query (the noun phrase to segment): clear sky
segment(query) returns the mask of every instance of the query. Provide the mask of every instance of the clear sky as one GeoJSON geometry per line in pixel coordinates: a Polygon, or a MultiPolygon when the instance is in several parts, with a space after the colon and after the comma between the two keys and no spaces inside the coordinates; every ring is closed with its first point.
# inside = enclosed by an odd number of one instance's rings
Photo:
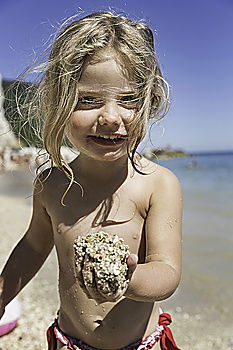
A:
{"type": "Polygon", "coordinates": [[[154,147],[162,147],[168,145],[189,151],[212,150],[233,150],[233,0],[227,0],[84,0],[0,0],[0,72],[4,79],[14,79],[29,64],[33,57],[33,50],[38,53],[43,48],[49,36],[53,31],[51,26],[56,26],[66,18],[78,12],[80,8],[85,11],[106,9],[111,7],[116,10],[123,11],[133,18],[143,18],[147,20],[152,28],[157,30],[156,41],[156,49],[163,72],[171,87],[171,97],[172,103],[169,113],[161,124],[150,131],[154,147]]]}

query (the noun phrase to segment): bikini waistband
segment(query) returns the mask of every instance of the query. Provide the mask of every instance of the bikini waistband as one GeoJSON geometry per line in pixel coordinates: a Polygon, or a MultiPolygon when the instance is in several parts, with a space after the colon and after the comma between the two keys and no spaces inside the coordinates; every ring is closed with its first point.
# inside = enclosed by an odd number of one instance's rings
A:
{"type": "MultiPolygon", "coordinates": [[[[118,350],[149,350],[160,340],[161,349],[166,350],[180,350],[177,346],[174,339],[171,331],[168,326],[172,321],[170,314],[166,313],[162,313],[159,317],[159,321],[155,331],[144,339],[141,339],[131,344],[118,350]]],[[[73,350],[101,350],[91,346],[78,339],[72,337],[64,333],[60,328],[58,323],[58,319],[55,319],[54,323],[50,326],[47,332],[48,350],[57,350],[57,340],[59,340],[62,344],[67,346],[68,349],[73,350]]]]}

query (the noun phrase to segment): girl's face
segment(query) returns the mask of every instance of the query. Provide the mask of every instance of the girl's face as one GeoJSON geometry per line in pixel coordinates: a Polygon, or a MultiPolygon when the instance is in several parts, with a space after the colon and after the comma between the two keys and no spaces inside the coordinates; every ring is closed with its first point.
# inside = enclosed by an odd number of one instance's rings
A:
{"type": "Polygon", "coordinates": [[[101,161],[113,161],[119,159],[127,154],[127,143],[128,131],[135,114],[137,98],[136,90],[126,77],[123,76],[121,68],[113,53],[99,60],[93,60],[86,64],[78,84],[79,96],[76,108],[71,118],[69,126],[68,137],[71,142],[81,153],[88,157],[101,161]]]}

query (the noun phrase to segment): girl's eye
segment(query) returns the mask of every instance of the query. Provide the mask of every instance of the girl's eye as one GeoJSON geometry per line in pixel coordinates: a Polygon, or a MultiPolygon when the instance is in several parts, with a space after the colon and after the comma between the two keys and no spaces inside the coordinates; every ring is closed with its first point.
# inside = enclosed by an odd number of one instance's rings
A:
{"type": "Polygon", "coordinates": [[[78,103],[85,104],[85,105],[100,104],[101,102],[100,100],[94,97],[90,96],[85,96],[83,97],[82,97],[78,99],[78,103]]]}
{"type": "Polygon", "coordinates": [[[133,95],[124,95],[126,96],[122,96],[119,101],[122,105],[123,104],[130,106],[135,106],[137,104],[138,100],[137,96],[133,95]]]}
{"type": "Polygon", "coordinates": [[[79,98],[75,110],[86,110],[99,108],[102,104],[103,102],[99,99],[95,97],[91,96],[83,96],[79,98]]]}

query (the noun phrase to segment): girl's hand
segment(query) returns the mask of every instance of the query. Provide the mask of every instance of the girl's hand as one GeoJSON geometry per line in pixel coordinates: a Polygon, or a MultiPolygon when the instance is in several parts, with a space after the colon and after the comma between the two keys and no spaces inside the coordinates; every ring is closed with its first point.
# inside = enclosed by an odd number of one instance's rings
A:
{"type": "MultiPolygon", "coordinates": [[[[93,271],[89,269],[89,263],[86,254],[82,262],[78,268],[76,268],[76,277],[78,278],[80,285],[85,293],[89,299],[94,299],[98,303],[111,302],[115,302],[121,298],[124,294],[128,287],[128,283],[124,289],[119,289],[116,293],[109,295],[104,294],[101,290],[98,289],[96,281],[96,277],[93,271]]],[[[130,280],[137,266],[138,258],[136,254],[130,254],[127,260],[128,270],[128,274],[127,278],[130,282],[130,280]]]]}

